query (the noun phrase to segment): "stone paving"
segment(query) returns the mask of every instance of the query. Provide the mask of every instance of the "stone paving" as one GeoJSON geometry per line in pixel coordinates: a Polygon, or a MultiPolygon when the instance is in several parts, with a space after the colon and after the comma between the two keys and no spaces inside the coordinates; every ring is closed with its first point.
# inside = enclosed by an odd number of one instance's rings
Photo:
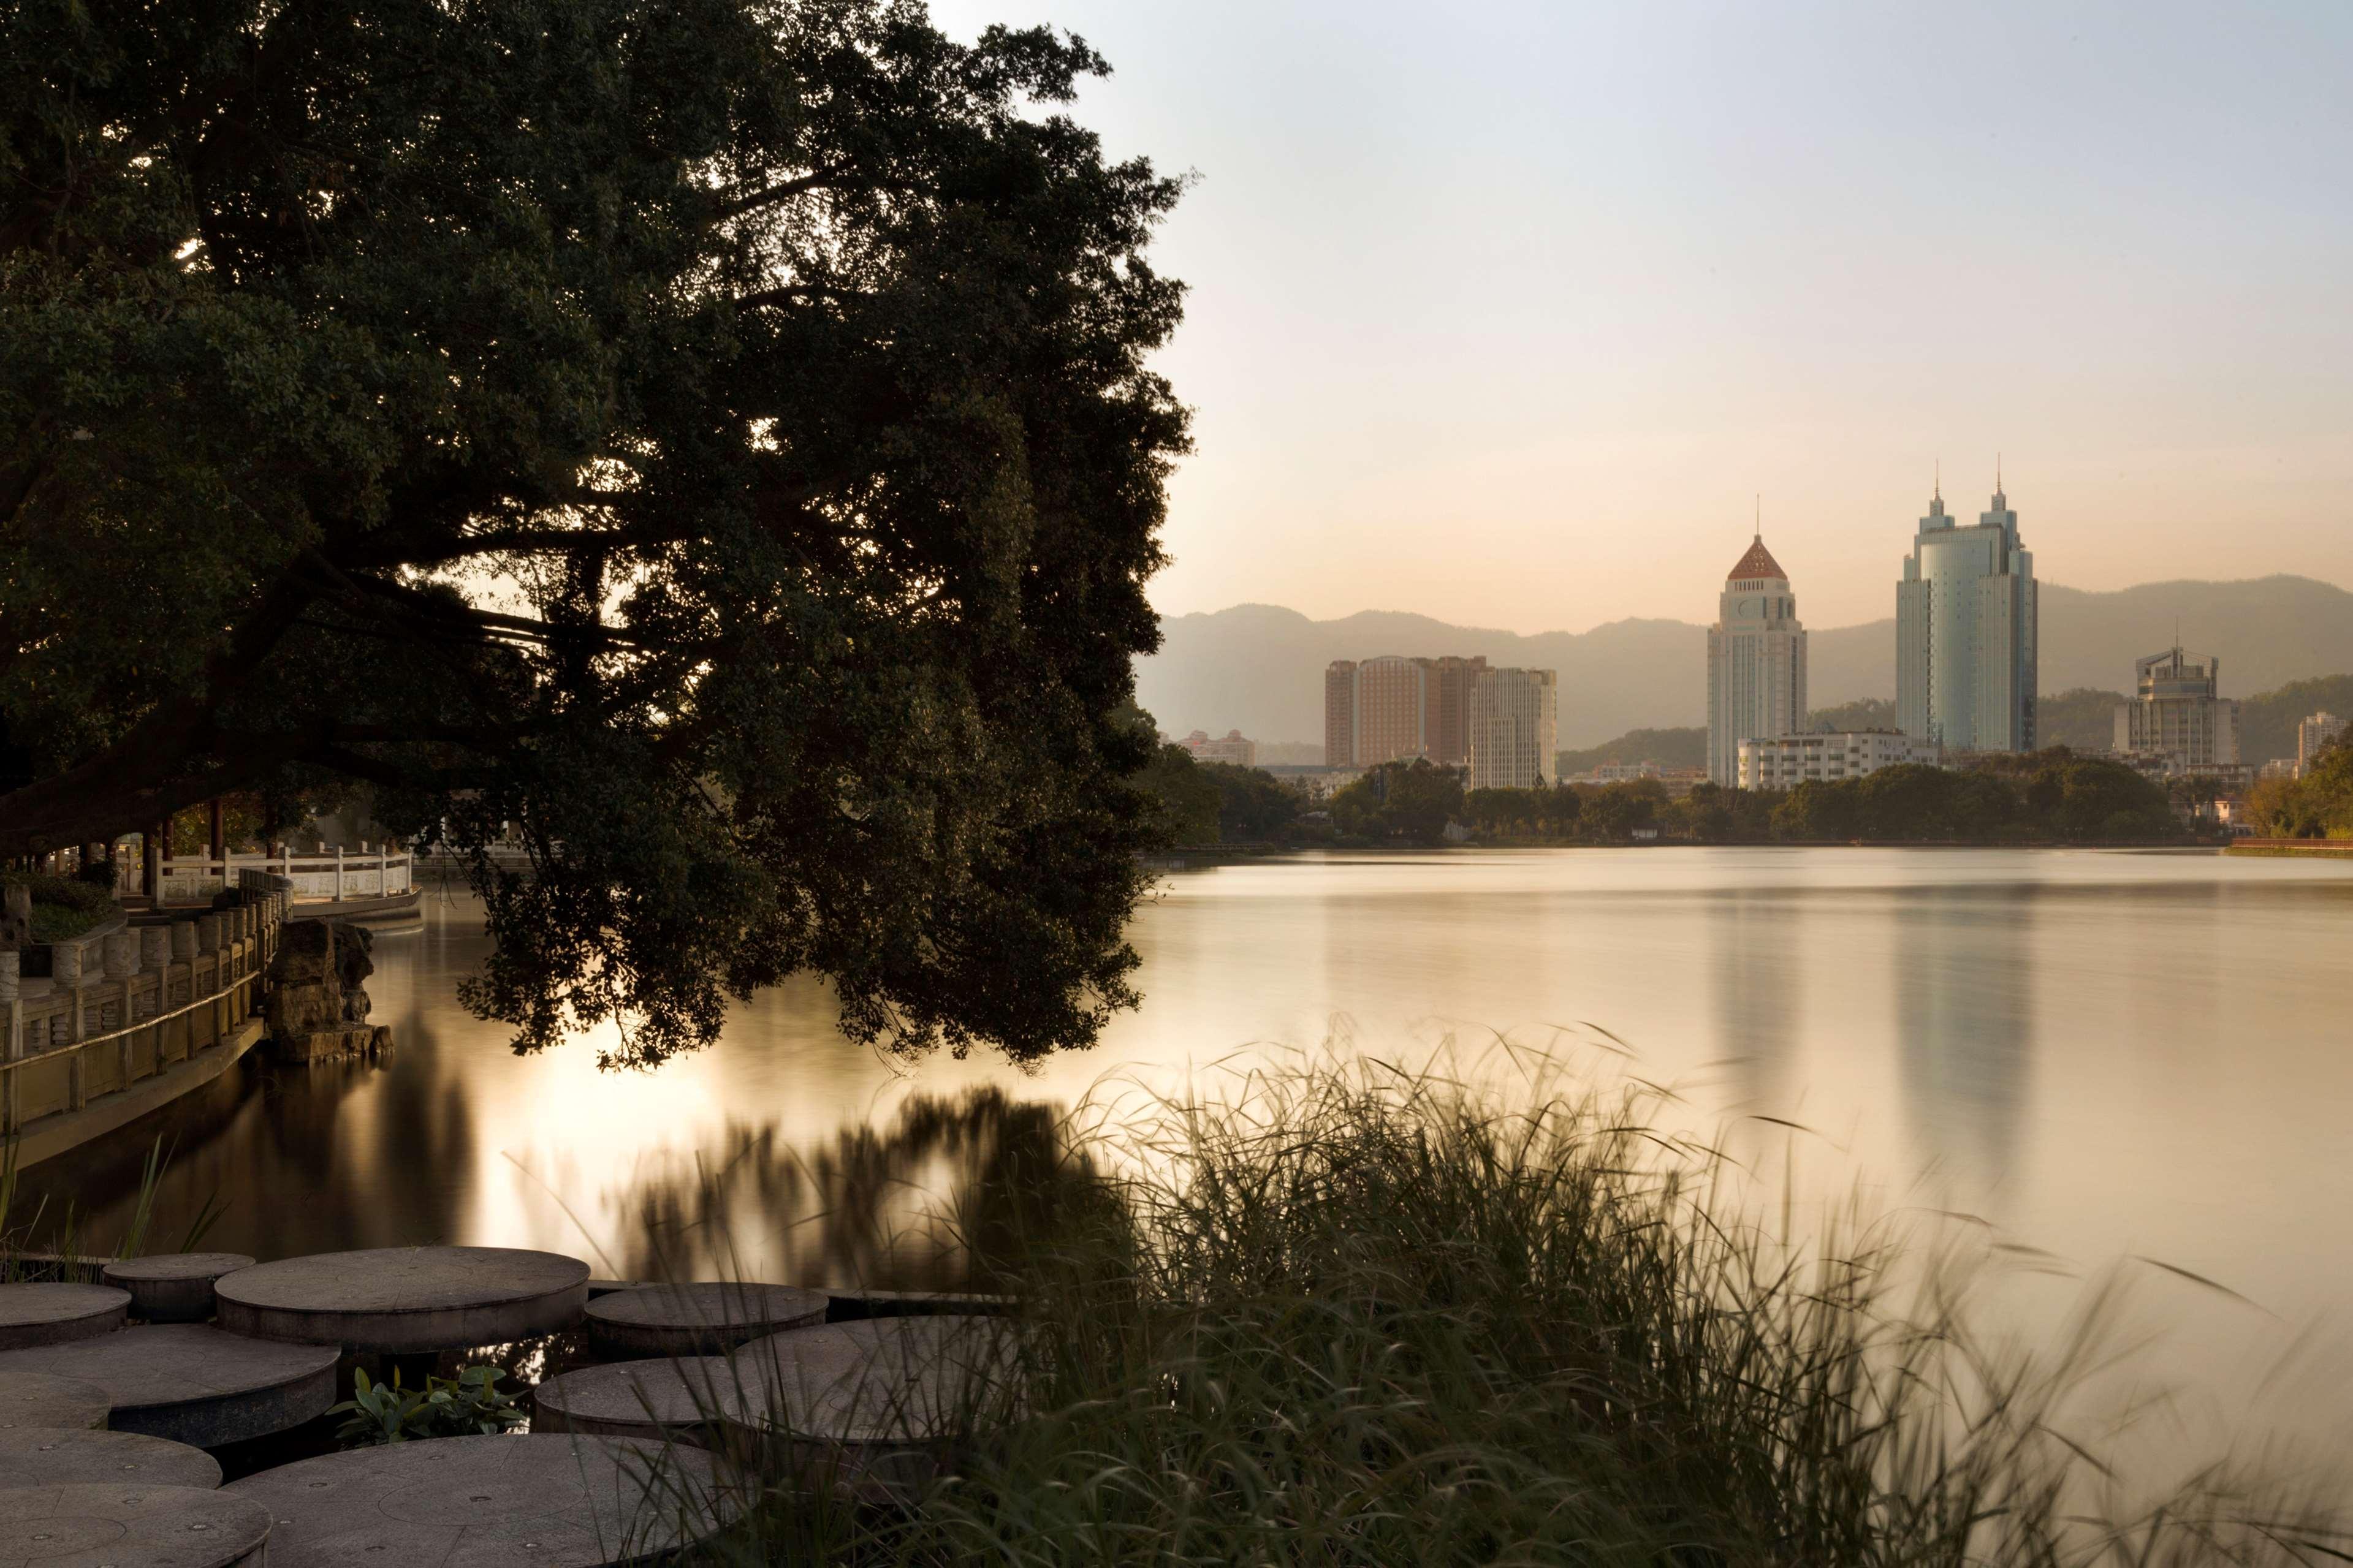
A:
{"type": "Polygon", "coordinates": [[[260,1564],[272,1525],[266,1507],[223,1491],[185,1487],[79,1484],[0,1489],[0,1564],[37,1564],[39,1568],[228,1568],[240,1564],[260,1564]]]}
{"type": "Polygon", "coordinates": [[[1013,1408],[1012,1383],[1018,1373],[1011,1327],[994,1316],[939,1315],[871,1318],[785,1332],[752,1342],[734,1352],[740,1373],[723,1407],[726,1426],[748,1446],[771,1445],[806,1486],[839,1489],[871,1501],[905,1501],[938,1478],[955,1444],[979,1420],[1013,1408]]]}
{"type": "Polygon", "coordinates": [[[712,1452],[784,1458],[807,1486],[842,1489],[869,1501],[903,1502],[938,1476],[977,1410],[1008,1411],[1013,1327],[1003,1319],[939,1308],[999,1309],[997,1299],[831,1292],[776,1285],[620,1286],[593,1294],[586,1263],[555,1254],[500,1248],[425,1247],[347,1252],[256,1265],[236,1254],[174,1255],[108,1264],[109,1285],[0,1286],[0,1568],[216,1568],[263,1560],[276,1568],[396,1563],[595,1568],[698,1540],[732,1517],[731,1475],[712,1452]],[[334,1401],[343,1355],[461,1352],[582,1328],[614,1360],[549,1377],[535,1392],[533,1434],[440,1438],[353,1449],[265,1469],[220,1489],[221,1465],[205,1450],[306,1426],[334,1401]]]}
{"type": "Polygon", "coordinates": [[[217,1461],[201,1447],[129,1432],[20,1427],[0,1430],[0,1487],[11,1488],[85,1483],[215,1489],[222,1483],[222,1470],[217,1461]]]}
{"type": "Polygon", "coordinates": [[[253,1266],[255,1258],[234,1253],[181,1253],[119,1260],[106,1265],[101,1273],[106,1284],[130,1293],[132,1312],[151,1323],[206,1321],[215,1314],[215,1283],[221,1276],[253,1266]]]}
{"type": "Polygon", "coordinates": [[[716,1354],[770,1333],[824,1322],[830,1301],[826,1291],[771,1284],[712,1282],[678,1285],[649,1285],[597,1295],[584,1310],[593,1341],[606,1353],[618,1357],[716,1354]]]}
{"type": "Polygon", "coordinates": [[[101,1338],[0,1353],[0,1373],[28,1372],[77,1379],[99,1386],[112,1402],[111,1427],[210,1447],[283,1430],[322,1414],[334,1400],[338,1355],[334,1348],[275,1342],[237,1335],[206,1325],[176,1324],[129,1328],[101,1338]]]}
{"type": "Polygon", "coordinates": [[[669,1439],[703,1447],[719,1423],[725,1400],[735,1391],[738,1371],[735,1363],[724,1355],[634,1361],[578,1368],[539,1384],[533,1394],[533,1427],[535,1432],[570,1432],[656,1441],[669,1439]]]}
{"type": "Polygon", "coordinates": [[[582,1436],[530,1435],[443,1438],[350,1451],[298,1462],[233,1483],[225,1494],[265,1504],[270,1519],[269,1568],[343,1568],[354,1563],[432,1563],[440,1568],[595,1568],[638,1560],[708,1533],[733,1516],[733,1507],[707,1455],[691,1449],[582,1436]]]}
{"type": "Polygon", "coordinates": [[[344,1351],[391,1353],[442,1352],[535,1337],[574,1326],[586,1300],[587,1264],[558,1254],[506,1248],[438,1247],[363,1250],[298,1258],[257,1266],[223,1277],[215,1286],[220,1328],[259,1338],[341,1346],[344,1351]]]}
{"type": "Polygon", "coordinates": [[[132,1299],[126,1291],[104,1286],[58,1282],[0,1283],[0,1352],[26,1349],[107,1334],[123,1328],[132,1299]]]}
{"type": "Polygon", "coordinates": [[[113,1400],[104,1388],[85,1380],[0,1367],[0,1432],[16,1427],[98,1429],[106,1427],[113,1400]]]}

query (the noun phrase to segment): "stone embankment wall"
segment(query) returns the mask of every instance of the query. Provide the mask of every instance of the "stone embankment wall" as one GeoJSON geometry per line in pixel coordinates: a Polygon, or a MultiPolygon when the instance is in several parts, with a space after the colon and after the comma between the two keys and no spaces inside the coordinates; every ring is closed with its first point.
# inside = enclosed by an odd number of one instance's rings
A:
{"type": "Polygon", "coordinates": [[[193,917],[128,923],[121,918],[72,941],[49,944],[47,977],[26,977],[20,951],[0,951],[0,1010],[5,1013],[5,1039],[0,1039],[0,1133],[14,1133],[46,1116],[79,1111],[92,1100],[127,1089],[230,1040],[254,1013],[266,966],[284,924],[285,897],[275,893],[193,917]]]}

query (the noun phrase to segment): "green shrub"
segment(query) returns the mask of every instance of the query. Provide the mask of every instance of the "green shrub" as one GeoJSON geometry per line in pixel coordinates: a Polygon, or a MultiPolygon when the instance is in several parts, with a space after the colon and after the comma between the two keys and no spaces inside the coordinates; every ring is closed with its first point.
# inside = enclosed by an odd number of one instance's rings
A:
{"type": "Polygon", "coordinates": [[[22,872],[0,873],[0,886],[30,888],[32,895],[32,940],[37,942],[50,942],[79,935],[120,912],[111,893],[111,881],[103,886],[77,878],[22,872]]]}

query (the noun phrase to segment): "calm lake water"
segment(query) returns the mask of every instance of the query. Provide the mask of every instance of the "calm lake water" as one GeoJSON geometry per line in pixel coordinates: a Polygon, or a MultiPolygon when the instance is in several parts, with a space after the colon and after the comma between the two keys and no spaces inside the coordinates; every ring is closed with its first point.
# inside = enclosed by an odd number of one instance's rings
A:
{"type": "Polygon", "coordinates": [[[1176,874],[1134,925],[1146,1002],[1095,1050],[1028,1076],[989,1063],[934,1061],[909,1074],[837,1037],[822,986],[795,986],[742,1012],[720,1047],[645,1077],[600,1074],[592,1042],[524,1059],[455,1004],[453,985],[485,952],[478,905],[441,900],[420,932],[380,938],[372,995],[400,1043],[388,1065],[247,1069],[111,1142],[29,1172],[28,1187],[93,1209],[101,1237],[121,1226],[144,1148],[160,1130],[177,1144],[161,1238],[207,1193],[228,1204],[207,1244],[259,1254],[432,1241],[544,1247],[591,1258],[600,1272],[643,1276],[669,1258],[811,1282],[942,1283],[955,1278],[955,1251],[925,1216],[938,1193],[989,1189],[1049,1137],[1053,1114],[1126,1068],[1158,1080],[1271,1047],[1345,1048],[1419,1060],[1451,1038],[1467,1051],[1504,1035],[1591,1061],[1602,1029],[1635,1054],[1635,1071],[1683,1091],[1681,1111],[1776,1182],[1792,1162],[1811,1191],[1862,1184],[1882,1207],[1960,1212],[2066,1266],[2020,1289],[2052,1322],[2087,1269],[2116,1263],[2168,1337],[2168,1364],[2340,1442],[2350,1434],[2337,1347],[2353,1336],[2353,866],[2156,853],[1662,848],[1300,858],[1176,874]],[[2263,1373],[2307,1324],[2290,1394],[2263,1373]],[[2227,1286],[2244,1304],[2132,1259],[2153,1258],[2227,1286]]]}

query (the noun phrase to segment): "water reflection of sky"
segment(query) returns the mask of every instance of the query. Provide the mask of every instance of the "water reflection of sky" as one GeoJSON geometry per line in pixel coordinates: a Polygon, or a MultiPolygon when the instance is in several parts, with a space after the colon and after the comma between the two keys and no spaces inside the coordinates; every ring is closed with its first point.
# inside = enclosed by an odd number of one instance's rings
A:
{"type": "MultiPolygon", "coordinates": [[[[982,1062],[933,1061],[910,1076],[837,1037],[822,986],[792,985],[740,1014],[720,1048],[649,1075],[600,1075],[588,1045],[524,1059],[455,1005],[452,984],[483,952],[476,910],[444,903],[420,933],[383,939],[372,991],[401,1044],[390,1066],[248,1070],[160,1118],[180,1144],[177,1204],[216,1188],[232,1205],[210,1242],[259,1254],[438,1240],[555,1247],[627,1273],[652,1268],[654,1248],[774,1275],[930,1284],[956,1272],[951,1238],[927,1216],[942,1192],[994,1194],[1051,1139],[1050,1117],[1023,1107],[1070,1105],[1115,1070],[1161,1082],[1261,1044],[1310,1046],[1339,1033],[1356,1049],[1416,1058],[1451,1037],[1472,1051],[1499,1030],[1525,1044],[1621,1039],[1645,1076],[1687,1089],[1686,1116],[1763,1169],[1793,1159],[1824,1190],[1863,1180],[1883,1204],[1963,1211],[2069,1259],[2148,1255],[2224,1282],[2286,1319],[2353,1323],[2353,1169],[2341,1131],[2353,1109],[2353,866],[2151,854],[1662,849],[1335,858],[1230,867],[1176,876],[1135,923],[1147,1002],[1092,1051],[1024,1075],[982,1062]]],[[[119,1222],[150,1127],[31,1183],[119,1222]]],[[[2255,1355],[2264,1336],[2205,1299],[2181,1310],[2208,1362],[2255,1355]]]]}

